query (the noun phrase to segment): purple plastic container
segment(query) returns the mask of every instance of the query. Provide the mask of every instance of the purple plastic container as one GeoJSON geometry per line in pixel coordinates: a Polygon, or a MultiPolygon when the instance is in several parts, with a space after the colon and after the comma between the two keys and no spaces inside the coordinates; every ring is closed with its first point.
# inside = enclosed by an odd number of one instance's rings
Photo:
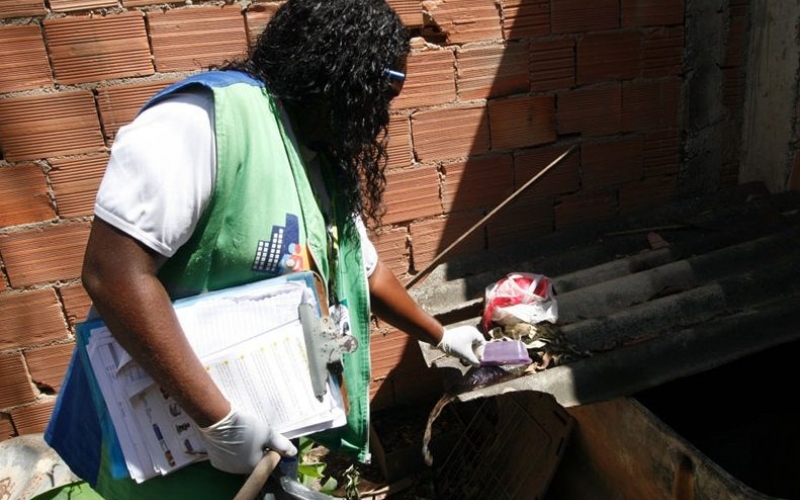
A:
{"type": "Polygon", "coordinates": [[[479,357],[482,366],[493,365],[524,364],[528,364],[532,363],[532,359],[528,355],[527,349],[521,341],[515,340],[503,340],[497,341],[487,342],[484,346],[483,352],[479,357]]]}

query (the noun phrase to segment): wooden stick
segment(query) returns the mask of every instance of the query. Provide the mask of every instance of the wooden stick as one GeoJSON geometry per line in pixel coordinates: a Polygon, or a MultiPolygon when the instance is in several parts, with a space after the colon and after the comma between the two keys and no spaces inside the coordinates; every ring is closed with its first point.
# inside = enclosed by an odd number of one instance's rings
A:
{"type": "Polygon", "coordinates": [[[517,197],[546,173],[560,162],[577,148],[577,145],[573,145],[527,182],[499,204],[479,221],[465,232],[444,250],[435,257],[428,265],[405,284],[405,288],[409,289],[432,269],[436,265],[457,245],[470,235],[473,232],[484,224],[501,209],[517,197]]]}
{"type": "Polygon", "coordinates": [[[273,450],[269,450],[259,462],[253,471],[249,476],[234,498],[234,500],[253,500],[255,499],[281,459],[281,455],[273,450]]]}

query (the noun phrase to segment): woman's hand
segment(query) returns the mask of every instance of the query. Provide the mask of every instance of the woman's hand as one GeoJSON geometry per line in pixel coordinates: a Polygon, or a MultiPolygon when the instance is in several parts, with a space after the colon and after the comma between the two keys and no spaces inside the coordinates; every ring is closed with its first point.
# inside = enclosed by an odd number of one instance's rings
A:
{"type": "Polygon", "coordinates": [[[436,347],[448,355],[456,356],[463,361],[474,366],[479,366],[480,362],[476,354],[475,349],[484,345],[486,340],[479,330],[473,326],[464,325],[445,329],[441,342],[436,347]]]}

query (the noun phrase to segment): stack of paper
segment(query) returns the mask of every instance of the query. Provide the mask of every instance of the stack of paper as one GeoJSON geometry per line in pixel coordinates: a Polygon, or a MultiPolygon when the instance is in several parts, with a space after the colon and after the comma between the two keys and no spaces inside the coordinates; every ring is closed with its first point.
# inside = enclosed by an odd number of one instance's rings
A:
{"type": "MultiPolygon", "coordinates": [[[[340,390],[333,377],[328,377],[328,391],[321,400],[315,397],[311,384],[303,330],[298,313],[300,302],[316,296],[312,273],[300,273],[175,301],[176,313],[192,347],[216,383],[234,406],[250,409],[273,424],[276,430],[291,438],[309,434],[320,430],[345,425],[346,419],[340,390]]],[[[174,471],[201,458],[195,452],[204,451],[196,426],[175,401],[146,374],[117,343],[101,320],[79,324],[78,333],[83,335],[92,368],[109,411],[131,477],[138,482],[174,471]]]]}

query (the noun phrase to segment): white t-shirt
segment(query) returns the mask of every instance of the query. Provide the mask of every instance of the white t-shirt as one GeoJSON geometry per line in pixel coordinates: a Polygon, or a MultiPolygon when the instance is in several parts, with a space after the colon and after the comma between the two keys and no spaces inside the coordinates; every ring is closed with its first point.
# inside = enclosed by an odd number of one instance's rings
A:
{"type": "MultiPolygon", "coordinates": [[[[112,146],[110,159],[95,200],[95,215],[165,257],[171,257],[190,238],[213,192],[216,173],[216,157],[214,127],[214,106],[211,91],[207,89],[196,89],[177,93],[143,111],[129,124],[120,128],[112,146]]],[[[375,248],[367,236],[366,229],[360,216],[355,216],[355,221],[361,237],[364,266],[368,277],[374,271],[378,258],[375,248]]],[[[322,177],[313,173],[319,169],[318,162],[309,163],[312,179],[322,177]]]]}

